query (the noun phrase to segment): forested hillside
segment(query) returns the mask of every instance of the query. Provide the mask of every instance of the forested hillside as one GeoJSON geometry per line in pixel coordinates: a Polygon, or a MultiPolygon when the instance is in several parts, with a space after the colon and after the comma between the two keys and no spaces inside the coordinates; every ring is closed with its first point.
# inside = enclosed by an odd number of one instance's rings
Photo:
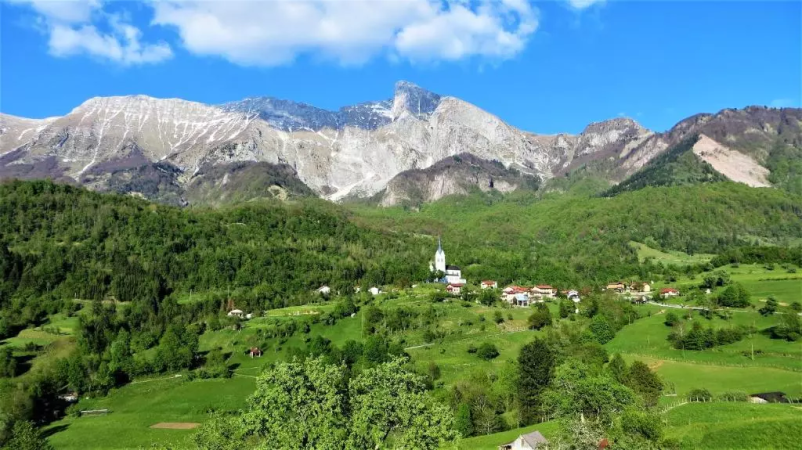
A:
{"type": "Polygon", "coordinates": [[[646,242],[652,248],[698,253],[717,253],[732,247],[753,244],[758,236],[765,242],[786,245],[802,234],[802,198],[772,189],[754,189],[737,183],[724,182],[695,186],[647,188],[609,198],[593,198],[552,194],[539,199],[530,194],[511,194],[507,196],[478,194],[449,198],[421,207],[419,212],[401,208],[377,209],[354,206],[361,221],[381,229],[391,229],[442,236],[449,263],[460,265],[469,278],[490,278],[505,282],[548,282],[562,284],[586,283],[600,285],[617,278],[637,275],[645,279],[650,271],[663,269],[638,262],[636,251],[629,246],[630,241],[646,242]]]}
{"type": "Polygon", "coordinates": [[[264,308],[304,303],[309,292],[325,283],[340,291],[359,284],[382,285],[426,277],[428,252],[426,242],[402,235],[358,228],[336,206],[314,199],[301,203],[263,202],[219,210],[171,208],[124,196],[99,194],[80,188],[43,182],[13,182],[0,185],[0,303],[3,309],[13,308],[18,313],[6,315],[7,320],[24,322],[34,319],[31,305],[46,296],[54,298],[102,299],[158,301],[172,292],[223,290],[235,291],[241,302],[252,302],[264,308]]]}

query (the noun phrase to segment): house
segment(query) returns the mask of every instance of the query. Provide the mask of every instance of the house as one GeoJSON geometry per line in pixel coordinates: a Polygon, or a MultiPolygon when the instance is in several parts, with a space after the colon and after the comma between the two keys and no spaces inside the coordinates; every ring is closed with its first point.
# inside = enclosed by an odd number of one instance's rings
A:
{"type": "Polygon", "coordinates": [[[634,282],[630,284],[629,288],[631,291],[647,293],[651,291],[651,287],[648,283],[642,282],[634,282]]]}
{"type": "Polygon", "coordinates": [[[453,265],[446,266],[445,277],[447,283],[454,284],[465,284],[466,280],[461,277],[461,271],[460,267],[453,265]]]}
{"type": "Polygon", "coordinates": [[[369,290],[370,293],[375,296],[376,295],[378,295],[381,291],[376,287],[371,287],[369,290]]]}
{"type": "Polygon", "coordinates": [[[317,292],[321,294],[322,295],[329,295],[331,292],[331,288],[326,285],[324,285],[317,289],[317,292]]]}
{"type": "Polygon", "coordinates": [[[259,357],[263,356],[262,355],[262,351],[257,347],[252,347],[251,349],[250,347],[249,354],[252,359],[254,356],[259,357]]]}
{"type": "Polygon", "coordinates": [[[540,284],[542,285],[537,285],[530,290],[531,294],[535,297],[540,299],[545,298],[553,298],[557,290],[550,285],[544,284],[540,284]]]}
{"type": "Polygon", "coordinates": [[[235,317],[242,318],[244,313],[243,312],[242,310],[236,309],[232,309],[232,310],[228,312],[227,316],[230,317],[235,317]]]}
{"type": "Polygon", "coordinates": [[[521,435],[513,441],[498,447],[499,450],[534,450],[540,448],[549,443],[539,431],[533,431],[533,432],[521,435]]]}
{"type": "Polygon", "coordinates": [[[626,286],[621,282],[615,282],[617,283],[612,283],[607,285],[606,290],[611,290],[619,293],[623,293],[626,289],[626,286]]]}
{"type": "Polygon", "coordinates": [[[521,294],[528,294],[528,289],[518,286],[512,285],[514,286],[509,286],[505,288],[502,292],[502,299],[511,304],[515,305],[516,295],[521,294]]]}
{"type": "Polygon", "coordinates": [[[490,280],[483,280],[481,283],[481,289],[494,289],[498,287],[498,285],[496,281],[490,280]]]}
{"type": "Polygon", "coordinates": [[[680,294],[678,290],[674,288],[662,288],[660,291],[660,296],[663,298],[675,297],[680,295],[680,294]]]}
{"type": "Polygon", "coordinates": [[[449,294],[454,295],[459,295],[461,294],[461,290],[464,286],[464,284],[459,283],[455,283],[453,284],[449,284],[446,288],[446,290],[449,294]]]}
{"type": "Polygon", "coordinates": [[[519,293],[514,296],[513,306],[527,307],[529,306],[531,302],[529,294],[524,292],[525,293],[519,293]]]}

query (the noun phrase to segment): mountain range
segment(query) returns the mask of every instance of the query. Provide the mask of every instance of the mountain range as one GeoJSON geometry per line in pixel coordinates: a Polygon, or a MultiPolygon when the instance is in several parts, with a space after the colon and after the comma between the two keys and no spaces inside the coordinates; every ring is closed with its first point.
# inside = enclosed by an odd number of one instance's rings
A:
{"type": "Polygon", "coordinates": [[[175,204],[216,203],[227,198],[247,199],[252,189],[254,196],[316,195],[335,201],[354,198],[373,198],[383,205],[428,201],[472,188],[504,190],[532,188],[581,168],[591,168],[612,185],[624,181],[662,154],[693,137],[692,156],[726,178],[755,186],[771,186],[768,160],[774,145],[802,147],[802,109],[750,107],[688,117],[666,132],[654,132],[625,117],[590,124],[579,134],[543,135],[517,129],[476,106],[456,98],[438,95],[405,81],[396,83],[393,98],[347,106],[333,112],[302,103],[261,96],[221,105],[209,105],[177,99],[160,99],[144,96],[105,97],[91,98],[62,117],[31,119],[0,114],[0,178],[51,178],[100,190],[128,193],[175,204]]]}

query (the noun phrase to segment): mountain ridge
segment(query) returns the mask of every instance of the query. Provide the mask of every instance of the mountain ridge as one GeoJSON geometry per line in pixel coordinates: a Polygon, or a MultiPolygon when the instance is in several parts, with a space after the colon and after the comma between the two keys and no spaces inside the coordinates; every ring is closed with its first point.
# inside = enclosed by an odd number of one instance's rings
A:
{"type": "Polygon", "coordinates": [[[512,127],[501,118],[456,97],[441,96],[408,82],[397,82],[391,99],[355,104],[332,111],[297,102],[266,97],[252,97],[218,106],[178,99],[159,99],[142,95],[91,98],[64,116],[45,119],[28,119],[0,114],[0,177],[33,178],[52,177],[84,184],[82,177],[91,171],[95,180],[93,187],[103,190],[97,167],[114,170],[114,161],[125,160],[127,149],[137,147],[148,164],[170,164],[177,169],[176,183],[185,190],[201,167],[246,162],[291,166],[298,178],[318,195],[337,202],[347,197],[370,197],[385,189],[394,177],[405,171],[425,169],[444,159],[467,152],[480,159],[500,162],[504,167],[545,180],[568,173],[589,164],[602,167],[603,176],[614,183],[625,180],[657,156],[693,133],[703,133],[728,148],[747,154],[762,164],[774,139],[789,145],[802,145],[802,109],[773,109],[762,107],[723,110],[714,114],[698,114],[680,121],[670,130],[660,133],[650,130],[628,117],[590,123],[579,134],[542,135],[512,127]]]}

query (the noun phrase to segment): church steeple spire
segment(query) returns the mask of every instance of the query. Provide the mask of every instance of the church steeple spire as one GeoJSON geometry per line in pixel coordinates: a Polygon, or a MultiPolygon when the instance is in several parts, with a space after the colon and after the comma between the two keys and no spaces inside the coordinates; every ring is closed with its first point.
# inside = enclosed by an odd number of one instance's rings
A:
{"type": "Polygon", "coordinates": [[[442,251],[441,241],[441,237],[439,235],[438,237],[438,251],[442,251]]]}

